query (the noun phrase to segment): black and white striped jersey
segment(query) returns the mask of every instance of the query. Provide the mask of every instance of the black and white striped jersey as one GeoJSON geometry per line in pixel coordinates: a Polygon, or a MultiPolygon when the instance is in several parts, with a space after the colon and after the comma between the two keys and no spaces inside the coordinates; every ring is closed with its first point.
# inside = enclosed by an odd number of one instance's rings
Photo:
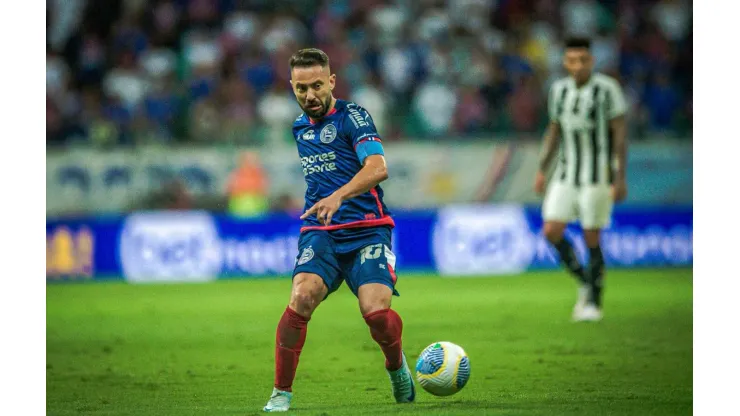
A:
{"type": "Polygon", "coordinates": [[[627,107],[622,88],[614,78],[598,73],[593,73],[588,82],[580,87],[576,86],[575,80],[571,77],[562,78],[554,82],[550,89],[548,101],[549,120],[559,123],[561,132],[559,159],[552,181],[559,181],[576,186],[587,185],[607,185],[611,183],[613,174],[612,133],[609,125],[609,121],[626,113],[627,107]]]}

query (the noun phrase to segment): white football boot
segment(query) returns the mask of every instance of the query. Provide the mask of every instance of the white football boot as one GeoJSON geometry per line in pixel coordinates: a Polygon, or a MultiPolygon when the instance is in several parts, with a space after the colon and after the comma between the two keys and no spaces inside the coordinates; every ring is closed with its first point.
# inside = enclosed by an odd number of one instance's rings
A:
{"type": "Polygon", "coordinates": [[[582,284],[578,289],[577,296],[577,300],[573,309],[572,316],[573,320],[579,320],[577,319],[581,314],[583,309],[586,305],[588,300],[589,293],[589,289],[588,285],[582,284]]]}
{"type": "Polygon", "coordinates": [[[574,321],[579,322],[597,322],[601,320],[603,316],[602,312],[595,304],[588,303],[573,317],[574,321]]]}
{"type": "Polygon", "coordinates": [[[269,401],[263,409],[263,411],[268,412],[288,412],[293,395],[291,392],[279,390],[277,388],[273,388],[273,391],[269,401]]]}
{"type": "Polygon", "coordinates": [[[403,354],[403,361],[402,365],[398,370],[392,371],[388,371],[394,397],[397,403],[412,403],[415,399],[415,387],[412,374],[408,366],[405,354],[403,354]]]}

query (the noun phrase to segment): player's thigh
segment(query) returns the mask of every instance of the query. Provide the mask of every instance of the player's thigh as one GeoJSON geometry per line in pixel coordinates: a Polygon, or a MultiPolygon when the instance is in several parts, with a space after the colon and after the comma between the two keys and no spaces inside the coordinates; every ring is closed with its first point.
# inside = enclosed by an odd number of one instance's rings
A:
{"type": "Polygon", "coordinates": [[[323,293],[322,300],[341,286],[342,280],[342,272],[335,244],[327,232],[323,231],[309,231],[302,234],[299,240],[299,250],[296,260],[296,264],[293,272],[294,286],[296,278],[301,275],[314,275],[319,277],[325,287],[323,293]]]}
{"type": "Polygon", "coordinates": [[[566,224],[573,221],[577,218],[578,208],[578,191],[574,186],[555,181],[550,184],[545,195],[542,208],[542,216],[544,221],[558,222],[566,224]]]}
{"type": "Polygon", "coordinates": [[[559,242],[562,238],[567,227],[567,223],[559,221],[548,220],[543,223],[543,232],[548,241],[555,243],[559,242]]]}
{"type": "Polygon", "coordinates": [[[611,191],[609,186],[589,186],[583,188],[579,196],[579,205],[580,221],[581,225],[584,230],[599,230],[607,227],[610,225],[613,206],[611,191]]]}
{"type": "Polygon", "coordinates": [[[380,303],[389,307],[391,295],[399,295],[395,288],[397,279],[396,270],[396,259],[392,249],[390,238],[391,231],[387,230],[380,233],[367,241],[360,249],[353,252],[344,265],[346,272],[345,280],[352,291],[360,301],[361,309],[372,308],[374,304],[380,303]],[[360,291],[360,288],[367,285],[374,285],[360,291]],[[382,286],[388,289],[383,289],[382,286]]]}

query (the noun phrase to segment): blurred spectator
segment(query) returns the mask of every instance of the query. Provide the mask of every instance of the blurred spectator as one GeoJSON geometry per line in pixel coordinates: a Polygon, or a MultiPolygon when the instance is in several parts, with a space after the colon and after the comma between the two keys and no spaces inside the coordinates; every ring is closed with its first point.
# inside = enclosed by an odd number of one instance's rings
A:
{"type": "Polygon", "coordinates": [[[276,213],[283,214],[296,217],[300,215],[303,207],[301,201],[293,197],[290,194],[284,193],[279,195],[278,195],[272,203],[270,210],[271,212],[276,213]]]}
{"type": "Polygon", "coordinates": [[[521,78],[517,86],[509,98],[508,107],[510,112],[509,116],[516,130],[522,132],[529,132],[533,133],[539,126],[539,121],[540,111],[543,106],[543,102],[540,98],[540,90],[535,77],[530,75],[521,78]]]}
{"type": "Polygon", "coordinates": [[[258,104],[258,114],[265,123],[268,129],[268,140],[273,145],[279,145],[285,142],[286,139],[292,139],[292,134],[291,127],[293,122],[300,113],[300,108],[295,100],[285,87],[273,86],[269,92],[265,94],[258,104]]]}
{"type": "Polygon", "coordinates": [[[157,132],[158,137],[169,140],[173,140],[175,122],[180,109],[180,98],[171,75],[157,80],[153,85],[144,101],[143,106],[144,113],[150,129],[157,132]]]}
{"type": "Polygon", "coordinates": [[[47,145],[51,145],[60,144],[64,142],[63,122],[60,111],[53,101],[53,100],[47,97],[46,102],[46,121],[47,141],[47,145]]]}
{"type": "Polygon", "coordinates": [[[225,138],[233,142],[241,142],[245,143],[250,141],[249,129],[253,121],[255,112],[254,101],[249,86],[240,78],[236,75],[233,75],[224,80],[221,86],[222,127],[225,138]]]}
{"type": "Polygon", "coordinates": [[[193,200],[187,189],[186,185],[180,180],[172,180],[164,183],[161,189],[152,193],[141,200],[136,202],[130,209],[131,211],[146,210],[188,210],[193,208],[193,200]]]}
{"type": "Polygon", "coordinates": [[[661,72],[656,75],[654,84],[647,87],[644,100],[650,113],[650,122],[653,129],[663,132],[668,129],[681,105],[678,93],[675,89],[669,82],[668,76],[665,73],[661,72]]]}
{"type": "Polygon", "coordinates": [[[600,30],[597,36],[593,38],[592,45],[592,52],[595,60],[594,67],[596,71],[602,72],[613,76],[618,74],[619,58],[619,44],[617,38],[605,30],[600,30]]]}
{"type": "Polygon", "coordinates": [[[460,91],[460,101],[456,113],[456,123],[459,131],[472,134],[481,132],[485,125],[488,114],[487,104],[485,100],[476,88],[471,87],[467,87],[460,91]]]}
{"type": "Polygon", "coordinates": [[[203,99],[193,104],[189,119],[189,133],[192,140],[203,142],[213,142],[216,137],[220,135],[222,123],[222,116],[219,111],[217,103],[214,99],[203,99]]]}
{"type": "Polygon", "coordinates": [[[411,47],[412,46],[399,45],[381,49],[379,60],[380,73],[384,83],[391,93],[397,96],[401,96],[407,94],[412,87],[414,80],[414,74],[417,70],[416,65],[418,66],[417,57],[411,47]]]}
{"type": "Polygon", "coordinates": [[[94,85],[99,84],[105,75],[106,55],[105,45],[101,39],[97,34],[90,32],[82,35],[80,43],[80,47],[77,58],[77,78],[82,85],[94,85]]]}
{"type": "Polygon", "coordinates": [[[384,137],[387,131],[386,127],[389,108],[389,101],[380,84],[378,78],[374,77],[369,84],[361,84],[354,90],[349,98],[352,101],[365,108],[371,115],[377,130],[380,135],[384,137]]]}
{"type": "Polygon", "coordinates": [[[87,87],[82,91],[81,108],[79,116],[80,122],[87,127],[87,140],[90,145],[98,147],[110,147],[116,145],[119,141],[119,133],[118,129],[114,123],[103,116],[103,103],[101,91],[94,87],[87,87]]]}
{"type": "Polygon", "coordinates": [[[691,5],[691,1],[681,0],[660,0],[652,7],[651,16],[666,37],[670,40],[674,42],[680,41],[686,37],[690,31],[692,14],[691,5]]]}
{"type": "Polygon", "coordinates": [[[519,47],[519,40],[515,38],[510,38],[507,42],[505,50],[500,59],[500,64],[510,83],[514,84],[518,83],[520,78],[533,73],[532,65],[520,54],[519,47]]]}
{"type": "Polygon", "coordinates": [[[64,59],[51,50],[47,48],[46,65],[46,86],[47,96],[59,97],[65,94],[69,85],[70,70],[64,59]]]}
{"type": "Polygon", "coordinates": [[[151,35],[153,44],[166,48],[175,48],[179,42],[179,33],[182,23],[182,10],[171,0],[159,0],[154,2],[154,6],[149,8],[145,18],[148,31],[151,35]]]}
{"type": "Polygon", "coordinates": [[[566,32],[566,36],[581,36],[590,37],[594,36],[599,28],[600,12],[599,4],[593,0],[565,0],[561,7],[561,12],[563,20],[563,26],[566,32]]]}
{"type": "Polygon", "coordinates": [[[454,113],[457,105],[458,96],[457,91],[453,89],[447,84],[440,81],[436,81],[432,80],[419,87],[415,96],[413,106],[416,117],[421,124],[420,129],[423,133],[434,136],[439,136],[447,132],[452,125],[454,113]]]}
{"type": "Polygon", "coordinates": [[[271,62],[256,51],[250,51],[248,57],[246,58],[241,66],[241,75],[256,93],[260,95],[267,91],[272,86],[275,81],[275,76],[271,62]]]}
{"type": "Polygon", "coordinates": [[[53,0],[47,2],[47,7],[51,9],[51,13],[50,26],[47,32],[48,40],[54,50],[59,51],[63,49],[67,42],[73,35],[83,16],[83,11],[87,4],[87,0],[53,0]]]}
{"type": "Polygon", "coordinates": [[[104,92],[113,99],[120,102],[123,107],[128,111],[134,111],[142,101],[149,87],[147,80],[137,66],[135,54],[133,51],[125,51],[118,56],[118,66],[107,74],[103,81],[104,92]]]}
{"type": "Polygon", "coordinates": [[[267,191],[268,185],[265,173],[260,163],[257,153],[253,152],[246,152],[240,156],[239,166],[231,173],[228,184],[229,206],[229,213],[235,216],[245,218],[258,216],[264,214],[268,209],[268,204],[267,191]]]}

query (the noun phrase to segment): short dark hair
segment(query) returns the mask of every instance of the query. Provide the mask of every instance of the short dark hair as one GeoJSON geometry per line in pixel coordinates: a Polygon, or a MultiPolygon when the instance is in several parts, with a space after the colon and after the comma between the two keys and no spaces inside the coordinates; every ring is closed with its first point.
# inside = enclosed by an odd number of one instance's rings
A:
{"type": "Polygon", "coordinates": [[[317,66],[325,67],[329,65],[329,58],[327,54],[320,49],[312,48],[306,48],[298,51],[292,55],[289,62],[291,70],[296,67],[309,67],[319,65],[317,66]]]}
{"type": "Polygon", "coordinates": [[[582,37],[571,37],[566,40],[565,44],[565,48],[585,48],[590,50],[591,46],[591,42],[590,39],[582,37]]]}

